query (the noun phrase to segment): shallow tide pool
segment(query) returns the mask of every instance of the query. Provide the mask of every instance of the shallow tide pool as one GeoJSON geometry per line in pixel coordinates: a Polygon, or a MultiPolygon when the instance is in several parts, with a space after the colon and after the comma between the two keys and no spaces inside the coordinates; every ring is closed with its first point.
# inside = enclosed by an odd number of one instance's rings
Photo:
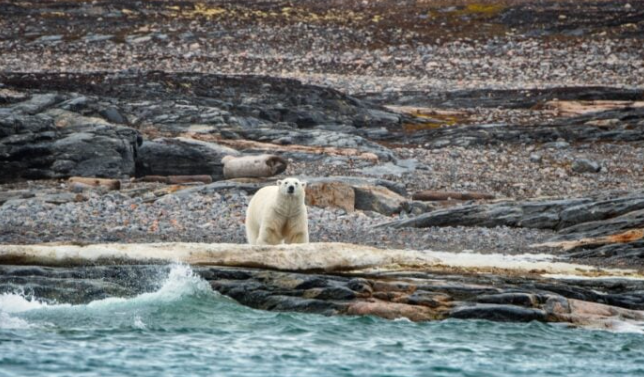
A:
{"type": "Polygon", "coordinates": [[[187,266],[175,266],[156,291],[129,298],[110,298],[84,305],[48,304],[17,294],[0,294],[0,376],[123,376],[197,375],[230,376],[529,376],[644,376],[644,335],[636,329],[614,332],[573,328],[539,323],[516,324],[452,320],[428,323],[415,323],[405,320],[390,321],[369,317],[327,317],[318,315],[268,312],[250,309],[212,291],[207,283],[194,275],[187,266]]]}

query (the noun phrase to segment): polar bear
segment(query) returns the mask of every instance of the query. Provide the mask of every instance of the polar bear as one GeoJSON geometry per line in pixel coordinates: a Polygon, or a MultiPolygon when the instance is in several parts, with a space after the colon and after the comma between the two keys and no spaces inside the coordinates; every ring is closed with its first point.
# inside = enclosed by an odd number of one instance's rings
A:
{"type": "Polygon", "coordinates": [[[248,243],[255,245],[275,245],[283,242],[288,244],[309,242],[307,209],[305,202],[305,191],[306,183],[294,178],[288,178],[283,180],[278,180],[276,186],[270,186],[262,188],[252,197],[247,210],[245,223],[248,243]]]}

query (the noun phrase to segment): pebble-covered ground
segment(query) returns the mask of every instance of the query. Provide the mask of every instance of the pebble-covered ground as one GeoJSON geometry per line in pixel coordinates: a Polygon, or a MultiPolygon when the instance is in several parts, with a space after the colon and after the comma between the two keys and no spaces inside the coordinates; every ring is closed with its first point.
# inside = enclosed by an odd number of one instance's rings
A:
{"type": "MultiPolygon", "coordinates": [[[[143,197],[131,197],[120,192],[112,192],[105,194],[89,193],[86,201],[52,204],[35,198],[5,203],[0,209],[0,243],[76,242],[85,243],[130,242],[164,242],[169,241],[227,243],[245,243],[244,217],[250,196],[243,192],[233,190],[209,195],[196,194],[184,197],[169,195],[147,204],[143,197]]],[[[358,212],[348,213],[340,209],[309,207],[309,229],[311,242],[346,242],[393,248],[426,249],[453,251],[474,250],[481,252],[525,253],[544,251],[527,248],[530,244],[542,242],[553,234],[546,231],[500,227],[491,229],[458,227],[419,229],[374,229],[374,226],[394,219],[374,212],[358,212]]],[[[53,191],[51,182],[33,182],[31,190],[48,187],[53,191]]],[[[63,183],[58,189],[65,188],[63,183]]]]}
{"type": "Polygon", "coordinates": [[[60,3],[32,0],[6,4],[0,9],[7,17],[0,18],[0,68],[12,71],[86,71],[131,69],[267,75],[293,77],[307,82],[330,86],[352,93],[391,90],[451,90],[459,88],[521,88],[582,85],[639,86],[644,85],[644,50],[640,41],[644,31],[641,16],[644,5],[640,2],[594,0],[576,1],[431,1],[334,1],[329,4],[311,0],[292,2],[275,1],[148,1],[143,4],[124,1],[85,1],[60,3]]]}
{"type": "MultiPolygon", "coordinates": [[[[283,176],[324,176],[339,175],[380,177],[404,183],[410,194],[422,190],[473,191],[493,194],[500,198],[522,199],[549,196],[570,198],[610,191],[631,191],[644,189],[644,150],[637,144],[592,143],[558,148],[535,146],[501,146],[489,148],[458,148],[431,150],[420,148],[394,148],[401,160],[411,159],[415,168],[407,169],[393,166],[393,171],[382,165],[384,175],[375,174],[370,168],[345,158],[332,158],[330,163],[292,161],[283,176]],[[572,168],[573,162],[582,158],[597,161],[602,169],[596,173],[579,173],[572,168]]],[[[244,223],[245,211],[250,197],[246,192],[234,190],[210,195],[195,194],[186,197],[167,195],[155,201],[149,201],[153,191],[167,186],[157,183],[136,183],[124,181],[122,191],[85,193],[82,201],[57,204],[34,198],[6,202],[0,208],[0,243],[81,242],[161,242],[168,241],[245,243],[244,223]]],[[[548,251],[527,246],[543,242],[554,235],[549,231],[506,227],[488,228],[454,227],[420,229],[410,228],[405,229],[373,228],[400,216],[389,217],[375,212],[347,212],[337,209],[310,207],[309,214],[311,240],[315,242],[329,241],[358,243],[382,247],[459,251],[472,250],[479,252],[526,253],[548,251]]],[[[20,190],[36,193],[68,194],[71,188],[63,181],[36,181],[0,185],[0,192],[20,190]]]]}
{"type": "MultiPolygon", "coordinates": [[[[502,145],[495,147],[451,148],[431,150],[411,147],[394,149],[401,158],[415,160],[416,170],[382,169],[383,178],[404,182],[409,192],[425,190],[470,191],[489,193],[501,198],[522,199],[540,197],[576,197],[611,191],[632,191],[644,189],[644,149],[642,143],[591,143],[572,146],[564,143],[559,146],[542,146],[502,145]],[[597,163],[601,170],[596,173],[574,171],[574,163],[579,160],[588,160],[597,163]]],[[[355,168],[349,159],[335,159],[333,164],[306,163],[293,161],[286,174],[315,176],[339,175],[366,176],[369,168],[355,168]]]]}

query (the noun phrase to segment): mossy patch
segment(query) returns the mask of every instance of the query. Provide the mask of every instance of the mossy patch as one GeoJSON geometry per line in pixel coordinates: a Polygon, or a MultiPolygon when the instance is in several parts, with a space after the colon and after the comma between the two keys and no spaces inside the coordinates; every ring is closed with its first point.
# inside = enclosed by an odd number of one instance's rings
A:
{"type": "Polygon", "coordinates": [[[495,16],[503,11],[506,8],[502,5],[474,4],[469,4],[471,5],[467,5],[465,9],[461,11],[463,13],[478,14],[482,15],[495,16]]]}

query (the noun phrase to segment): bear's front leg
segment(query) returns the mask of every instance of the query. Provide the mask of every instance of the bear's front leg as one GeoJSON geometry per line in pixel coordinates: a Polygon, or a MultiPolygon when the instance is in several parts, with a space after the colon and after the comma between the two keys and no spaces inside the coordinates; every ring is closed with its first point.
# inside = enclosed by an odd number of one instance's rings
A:
{"type": "Polygon", "coordinates": [[[282,238],[275,229],[271,227],[266,227],[262,226],[260,229],[256,244],[259,245],[276,245],[282,242],[282,238]]]}
{"type": "Polygon", "coordinates": [[[289,244],[296,244],[309,243],[309,241],[308,232],[298,232],[291,235],[286,239],[286,243],[289,244]]]}
{"type": "Polygon", "coordinates": [[[302,215],[292,219],[290,219],[287,225],[287,230],[285,236],[285,243],[290,244],[296,244],[309,243],[308,222],[306,210],[304,210],[302,215]]]}

